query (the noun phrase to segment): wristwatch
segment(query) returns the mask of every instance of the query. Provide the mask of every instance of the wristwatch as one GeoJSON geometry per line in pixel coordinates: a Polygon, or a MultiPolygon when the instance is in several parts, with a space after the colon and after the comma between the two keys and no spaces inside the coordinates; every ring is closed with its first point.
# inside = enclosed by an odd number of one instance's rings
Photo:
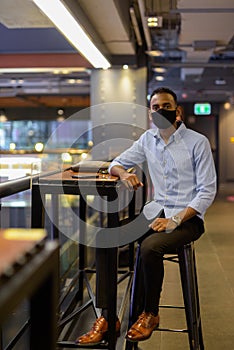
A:
{"type": "Polygon", "coordinates": [[[182,220],[179,215],[174,215],[176,216],[172,216],[171,219],[176,225],[177,226],[179,226],[181,224],[182,220]]]}

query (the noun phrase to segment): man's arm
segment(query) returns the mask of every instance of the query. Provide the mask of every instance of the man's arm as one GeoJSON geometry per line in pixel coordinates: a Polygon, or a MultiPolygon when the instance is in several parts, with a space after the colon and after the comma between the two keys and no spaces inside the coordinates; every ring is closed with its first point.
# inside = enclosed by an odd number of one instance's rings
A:
{"type": "Polygon", "coordinates": [[[120,179],[125,185],[129,190],[137,190],[138,188],[143,186],[143,184],[138,178],[136,174],[132,173],[130,173],[123,167],[119,165],[116,165],[112,167],[110,171],[111,175],[118,176],[120,179]]]}
{"type": "Polygon", "coordinates": [[[182,223],[190,219],[194,216],[198,214],[198,212],[194,209],[190,207],[188,207],[186,208],[175,215],[175,216],[179,218],[180,223],[179,224],[178,224],[170,218],[157,218],[148,226],[151,228],[155,231],[158,232],[169,230],[169,231],[174,229],[182,223]]]}

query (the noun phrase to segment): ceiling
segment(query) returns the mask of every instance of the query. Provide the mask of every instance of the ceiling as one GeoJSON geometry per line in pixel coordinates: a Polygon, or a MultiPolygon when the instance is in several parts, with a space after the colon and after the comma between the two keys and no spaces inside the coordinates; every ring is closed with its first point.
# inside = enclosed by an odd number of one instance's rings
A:
{"type": "MultiPolygon", "coordinates": [[[[110,61],[113,67],[120,67],[124,64],[134,67],[148,66],[149,92],[156,87],[163,85],[173,88],[177,93],[180,101],[204,101],[223,102],[229,100],[234,101],[234,4],[232,0],[167,0],[64,0],[63,1],[102,52],[110,61]],[[162,20],[162,27],[149,28],[146,23],[149,16],[159,16],[162,20]],[[140,36],[137,41],[135,26],[130,17],[130,6],[134,12],[140,36]],[[165,81],[158,81],[158,76],[163,77],[165,81]],[[159,68],[165,72],[158,72],[159,68]]],[[[91,64],[76,51],[53,25],[39,10],[32,0],[0,0],[0,109],[11,107],[37,107],[41,106],[54,107],[58,102],[60,107],[65,106],[86,107],[89,103],[91,64]]]]}

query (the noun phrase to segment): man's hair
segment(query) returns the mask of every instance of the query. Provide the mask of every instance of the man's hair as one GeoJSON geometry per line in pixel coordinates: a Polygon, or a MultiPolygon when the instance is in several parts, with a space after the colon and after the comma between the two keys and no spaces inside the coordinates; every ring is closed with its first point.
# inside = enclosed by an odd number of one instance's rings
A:
{"type": "Polygon", "coordinates": [[[173,97],[176,104],[177,104],[177,96],[174,91],[173,92],[170,88],[164,87],[160,87],[156,89],[151,93],[150,100],[151,102],[152,97],[156,94],[167,93],[171,95],[173,96],[171,97],[173,97]]]}

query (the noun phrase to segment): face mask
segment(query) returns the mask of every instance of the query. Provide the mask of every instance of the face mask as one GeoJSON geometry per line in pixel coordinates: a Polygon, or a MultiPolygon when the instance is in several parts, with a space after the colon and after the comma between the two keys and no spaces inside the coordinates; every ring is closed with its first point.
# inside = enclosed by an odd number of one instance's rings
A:
{"type": "Polygon", "coordinates": [[[172,126],[176,120],[176,110],[170,110],[162,109],[162,108],[157,111],[151,113],[152,120],[155,125],[160,129],[164,129],[168,128],[172,126]]]}

